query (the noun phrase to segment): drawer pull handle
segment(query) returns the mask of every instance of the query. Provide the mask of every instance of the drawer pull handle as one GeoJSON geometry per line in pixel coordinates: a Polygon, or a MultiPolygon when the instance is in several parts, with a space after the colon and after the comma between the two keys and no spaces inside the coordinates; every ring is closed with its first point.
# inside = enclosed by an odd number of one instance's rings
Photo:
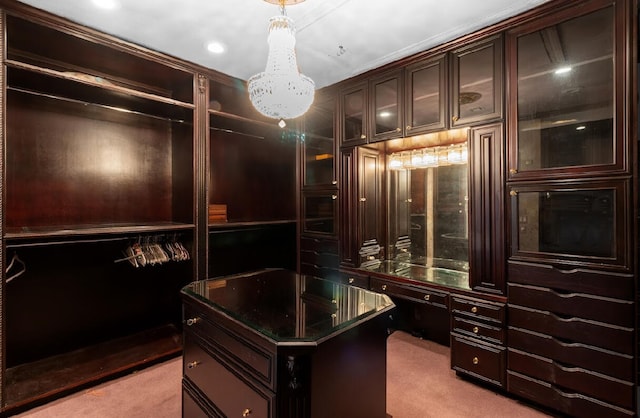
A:
{"type": "Polygon", "coordinates": [[[429,301],[430,300],[430,296],[431,295],[428,294],[424,295],[424,299],[425,301],[429,301]]]}
{"type": "Polygon", "coordinates": [[[196,317],[195,318],[191,318],[187,319],[186,323],[189,327],[190,326],[194,325],[200,321],[200,319],[196,317]]]}
{"type": "Polygon", "coordinates": [[[473,364],[476,365],[480,362],[479,361],[478,357],[474,357],[472,360],[473,364]]]}
{"type": "Polygon", "coordinates": [[[473,313],[477,313],[478,309],[476,306],[474,306],[471,308],[471,312],[473,313]]]}
{"type": "Polygon", "coordinates": [[[355,282],[355,279],[353,278],[349,278],[348,281],[349,284],[351,284],[355,282]]]}
{"type": "Polygon", "coordinates": [[[474,334],[478,334],[479,330],[477,326],[474,326],[473,328],[473,332],[474,334]]]}
{"type": "Polygon", "coordinates": [[[253,411],[249,408],[245,408],[242,413],[242,417],[245,418],[250,416],[252,412],[253,411]]]}
{"type": "Polygon", "coordinates": [[[197,361],[192,361],[194,362],[190,362],[187,364],[187,368],[189,369],[192,369],[196,367],[196,366],[201,363],[197,361]]]}
{"type": "Polygon", "coordinates": [[[387,288],[387,285],[385,284],[386,285],[382,285],[381,288],[384,292],[387,288]]]}

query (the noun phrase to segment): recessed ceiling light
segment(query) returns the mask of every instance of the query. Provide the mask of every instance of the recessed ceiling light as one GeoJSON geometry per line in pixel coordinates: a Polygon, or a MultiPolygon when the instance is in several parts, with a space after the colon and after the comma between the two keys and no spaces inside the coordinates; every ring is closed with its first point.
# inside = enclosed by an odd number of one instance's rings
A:
{"type": "Polygon", "coordinates": [[[565,67],[561,67],[555,70],[555,74],[562,74],[570,72],[572,69],[571,67],[567,66],[565,67]]]}
{"type": "Polygon", "coordinates": [[[92,0],[95,6],[96,6],[103,9],[112,10],[117,8],[120,6],[118,0],[92,0]]]}
{"type": "Polygon", "coordinates": [[[119,4],[117,0],[92,0],[95,6],[99,7],[99,8],[111,10],[119,7],[119,4]]]}
{"type": "Polygon", "coordinates": [[[207,50],[212,53],[219,54],[225,52],[225,46],[221,43],[217,41],[214,41],[207,44],[207,50]]]}

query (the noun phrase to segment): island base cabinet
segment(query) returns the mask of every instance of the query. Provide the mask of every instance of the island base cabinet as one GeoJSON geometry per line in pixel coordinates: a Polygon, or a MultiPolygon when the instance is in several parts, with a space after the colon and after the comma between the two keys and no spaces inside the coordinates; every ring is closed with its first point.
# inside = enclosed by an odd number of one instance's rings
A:
{"type": "Polygon", "coordinates": [[[191,418],[190,411],[196,416],[202,412],[211,417],[288,418],[386,418],[386,346],[394,304],[387,296],[349,285],[278,269],[260,271],[222,278],[195,282],[183,289],[184,342],[183,357],[183,418],[191,418]]]}

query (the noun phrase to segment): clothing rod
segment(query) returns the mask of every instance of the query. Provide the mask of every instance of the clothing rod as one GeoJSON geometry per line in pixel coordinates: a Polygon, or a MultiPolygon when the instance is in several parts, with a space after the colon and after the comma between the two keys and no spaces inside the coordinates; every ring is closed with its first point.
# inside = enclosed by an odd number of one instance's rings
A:
{"type": "Polygon", "coordinates": [[[258,139],[264,140],[266,138],[263,136],[255,135],[246,133],[223,128],[211,127],[210,129],[212,130],[241,135],[258,139]]]}
{"type": "Polygon", "coordinates": [[[44,93],[16,87],[8,86],[7,90],[48,98],[56,100],[60,100],[82,105],[93,106],[109,110],[132,114],[151,118],[166,121],[184,124],[190,124],[184,120],[168,118],[136,111],[103,104],[89,102],[71,98],[44,93]]]}
{"type": "Polygon", "coordinates": [[[24,243],[7,244],[6,249],[35,247],[57,245],[91,243],[115,242],[118,241],[129,241],[147,238],[148,237],[171,236],[175,235],[177,239],[179,234],[159,232],[157,233],[143,233],[133,236],[130,235],[126,236],[106,238],[96,238],[80,239],[60,241],[47,241],[24,243]]]}

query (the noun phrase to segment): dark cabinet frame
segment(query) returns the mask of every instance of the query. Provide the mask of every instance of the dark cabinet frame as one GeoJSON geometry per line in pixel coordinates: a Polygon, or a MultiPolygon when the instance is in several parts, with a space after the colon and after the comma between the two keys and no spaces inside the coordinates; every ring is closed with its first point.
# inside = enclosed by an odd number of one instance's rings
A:
{"type": "Polygon", "coordinates": [[[510,69],[507,74],[508,84],[506,101],[508,110],[508,135],[510,139],[507,150],[507,169],[508,181],[580,178],[607,175],[622,175],[631,173],[632,142],[630,138],[634,136],[632,123],[629,117],[624,116],[623,109],[628,109],[631,98],[628,93],[632,85],[627,63],[630,59],[627,43],[620,40],[630,38],[627,32],[631,25],[624,20],[631,16],[629,1],[591,0],[582,2],[579,7],[571,6],[561,8],[555,12],[516,27],[506,32],[505,45],[505,58],[506,68],[510,69]],[[606,7],[614,7],[614,70],[613,137],[613,153],[614,161],[610,164],[549,168],[536,170],[518,171],[518,77],[517,68],[518,52],[517,45],[519,37],[562,22],[597,11],[606,7]]]}
{"type": "Polygon", "coordinates": [[[454,50],[450,53],[451,57],[451,94],[449,102],[450,104],[451,127],[454,128],[476,124],[480,122],[484,123],[501,119],[503,115],[503,105],[504,101],[503,90],[503,68],[504,64],[503,55],[503,39],[501,35],[495,35],[489,38],[454,50]],[[460,79],[461,65],[461,58],[478,52],[486,49],[491,47],[493,54],[493,104],[493,112],[481,113],[475,116],[462,117],[460,113],[461,99],[460,79]]]}
{"type": "Polygon", "coordinates": [[[448,54],[437,54],[437,55],[423,59],[406,67],[404,76],[405,82],[405,110],[404,114],[405,130],[405,135],[412,135],[443,130],[448,126],[448,108],[447,104],[449,100],[448,87],[448,54]],[[413,94],[413,75],[417,72],[434,66],[439,68],[439,100],[438,109],[439,117],[437,121],[429,124],[413,126],[412,117],[415,104],[413,94]]]}
{"type": "Polygon", "coordinates": [[[472,129],[470,134],[469,151],[469,161],[470,183],[469,188],[470,210],[470,272],[469,276],[470,286],[473,290],[495,294],[506,294],[505,258],[506,250],[504,223],[504,173],[503,154],[504,148],[503,127],[502,123],[489,126],[472,129]]]}

